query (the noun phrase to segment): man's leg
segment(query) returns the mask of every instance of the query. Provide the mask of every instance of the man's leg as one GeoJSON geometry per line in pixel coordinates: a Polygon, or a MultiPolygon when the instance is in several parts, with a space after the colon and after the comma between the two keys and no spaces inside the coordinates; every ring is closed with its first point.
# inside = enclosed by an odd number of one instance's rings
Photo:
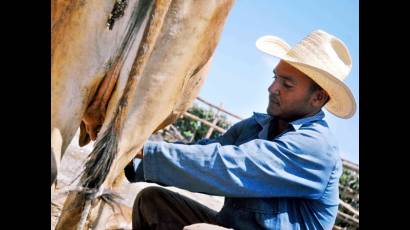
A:
{"type": "Polygon", "coordinates": [[[199,203],[177,193],[157,186],[152,186],[144,189],[139,192],[135,200],[132,213],[133,229],[137,230],[146,229],[176,229],[181,230],[185,226],[197,223],[206,223],[217,224],[216,217],[217,212],[199,203]]]}

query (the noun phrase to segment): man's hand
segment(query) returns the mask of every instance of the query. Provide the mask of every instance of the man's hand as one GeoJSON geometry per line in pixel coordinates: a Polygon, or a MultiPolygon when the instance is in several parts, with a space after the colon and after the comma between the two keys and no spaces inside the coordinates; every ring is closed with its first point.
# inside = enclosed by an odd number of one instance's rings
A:
{"type": "Polygon", "coordinates": [[[135,158],[142,159],[143,159],[143,148],[136,154],[135,158]]]}
{"type": "Polygon", "coordinates": [[[142,160],[138,160],[134,161],[136,158],[141,159],[143,158],[143,150],[141,149],[127,165],[124,169],[124,173],[127,179],[130,183],[141,182],[145,181],[143,169],[142,160]]]}

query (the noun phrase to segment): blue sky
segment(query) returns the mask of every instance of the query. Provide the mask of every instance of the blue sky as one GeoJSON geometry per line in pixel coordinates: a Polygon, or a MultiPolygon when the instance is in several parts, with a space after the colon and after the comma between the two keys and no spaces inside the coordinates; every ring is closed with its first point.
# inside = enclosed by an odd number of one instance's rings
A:
{"type": "MultiPolygon", "coordinates": [[[[266,112],[266,107],[268,103],[268,94],[267,89],[272,81],[272,71],[279,60],[257,50],[254,42],[263,35],[274,35],[282,38],[292,46],[312,31],[322,29],[340,38],[348,46],[352,60],[352,70],[345,82],[351,90],[359,107],[359,11],[358,0],[346,0],[342,1],[330,0],[317,0],[313,1],[299,0],[288,1],[284,0],[236,0],[235,4],[229,14],[219,43],[214,55],[213,62],[207,79],[200,93],[201,97],[215,104],[223,103],[224,108],[245,118],[250,117],[253,112],[266,112]]],[[[325,110],[326,118],[333,133],[338,140],[342,158],[358,163],[359,159],[359,108],[356,114],[348,120],[340,119],[329,113],[325,110]]]]}

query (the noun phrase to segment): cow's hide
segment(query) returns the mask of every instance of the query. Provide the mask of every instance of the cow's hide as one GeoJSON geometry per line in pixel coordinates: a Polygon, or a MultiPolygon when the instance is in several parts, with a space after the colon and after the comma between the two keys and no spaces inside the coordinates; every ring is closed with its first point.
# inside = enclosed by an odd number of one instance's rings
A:
{"type": "MultiPolygon", "coordinates": [[[[51,70],[52,80],[51,91],[52,95],[51,108],[52,115],[51,126],[52,152],[55,156],[57,165],[80,124],[83,125],[82,145],[96,136],[96,143],[88,161],[80,185],[89,192],[103,189],[115,189],[115,184],[120,183],[118,178],[126,164],[132,159],[153,132],[171,123],[189,107],[199,90],[206,77],[213,53],[219,40],[222,29],[233,0],[184,1],[184,0],[128,1],[122,17],[118,17],[111,25],[113,30],[107,29],[107,20],[114,7],[114,1],[102,0],[74,0],[70,1],[54,0],[52,4],[52,19],[51,70]],[[98,136],[94,134],[99,131],[98,136]]],[[[86,200],[90,200],[92,196],[88,194],[71,192],[67,198],[57,229],[73,229],[78,223],[86,200]]]]}

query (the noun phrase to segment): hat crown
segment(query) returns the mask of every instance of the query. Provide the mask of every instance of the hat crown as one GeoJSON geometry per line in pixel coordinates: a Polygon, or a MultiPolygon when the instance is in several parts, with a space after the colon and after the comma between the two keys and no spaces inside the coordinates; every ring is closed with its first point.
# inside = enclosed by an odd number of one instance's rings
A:
{"type": "Polygon", "coordinates": [[[352,65],[351,57],[345,44],[338,38],[322,30],[317,30],[312,32],[288,51],[287,55],[292,58],[296,59],[300,62],[317,68],[327,72],[340,80],[344,80],[350,72],[352,65]]]}

